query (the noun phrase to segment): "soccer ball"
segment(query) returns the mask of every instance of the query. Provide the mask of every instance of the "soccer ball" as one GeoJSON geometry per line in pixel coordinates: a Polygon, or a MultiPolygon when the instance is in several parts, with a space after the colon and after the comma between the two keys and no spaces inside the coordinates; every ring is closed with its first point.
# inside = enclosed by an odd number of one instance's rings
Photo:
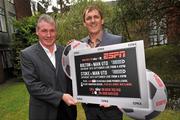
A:
{"type": "Polygon", "coordinates": [[[90,48],[88,44],[75,40],[74,39],[71,43],[66,46],[63,52],[62,59],[62,66],[64,71],[67,76],[71,79],[70,70],[70,61],[69,56],[70,58],[69,53],[70,51],[74,49],[83,49],[90,48]]]}
{"type": "Polygon", "coordinates": [[[136,108],[132,109],[120,108],[122,112],[126,114],[128,116],[134,119],[143,120],[148,120],[152,119],[157,116],[163,111],[164,111],[167,101],[167,91],[165,86],[163,82],[158,75],[153,72],[149,70],[146,70],[146,73],[147,79],[149,82],[150,93],[149,104],[149,108],[136,108]]]}

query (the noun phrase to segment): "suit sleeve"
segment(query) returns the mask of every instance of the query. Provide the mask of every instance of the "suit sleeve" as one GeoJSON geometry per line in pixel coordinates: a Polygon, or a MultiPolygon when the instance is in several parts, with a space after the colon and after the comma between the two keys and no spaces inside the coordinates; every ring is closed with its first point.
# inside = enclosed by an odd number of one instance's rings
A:
{"type": "Polygon", "coordinates": [[[125,41],[124,37],[122,36],[118,36],[116,34],[114,38],[120,43],[124,43],[125,41]]]}
{"type": "Polygon", "coordinates": [[[39,76],[37,74],[38,72],[35,66],[36,66],[32,61],[31,56],[26,53],[25,55],[25,52],[21,52],[20,56],[21,64],[22,76],[25,83],[29,92],[29,94],[35,98],[43,101],[53,105],[53,106],[57,107],[59,104],[63,95],[63,93],[58,91],[55,91],[50,87],[41,81],[40,80],[39,76]]]}

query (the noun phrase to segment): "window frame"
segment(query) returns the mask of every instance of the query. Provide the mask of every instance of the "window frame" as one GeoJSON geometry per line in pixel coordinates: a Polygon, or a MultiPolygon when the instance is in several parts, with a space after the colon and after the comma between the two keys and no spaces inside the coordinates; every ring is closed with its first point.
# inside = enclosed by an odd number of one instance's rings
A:
{"type": "Polygon", "coordinates": [[[8,0],[8,2],[14,4],[14,0],[8,0]]]}
{"type": "Polygon", "coordinates": [[[5,16],[5,12],[3,8],[0,7],[0,29],[1,27],[0,32],[7,32],[7,28],[6,24],[7,24],[5,16]]]}

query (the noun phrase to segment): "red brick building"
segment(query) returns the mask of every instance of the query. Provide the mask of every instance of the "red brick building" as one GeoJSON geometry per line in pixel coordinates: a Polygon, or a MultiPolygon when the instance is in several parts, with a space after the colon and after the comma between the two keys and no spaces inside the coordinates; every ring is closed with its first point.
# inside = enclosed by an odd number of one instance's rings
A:
{"type": "Polygon", "coordinates": [[[30,0],[14,0],[14,4],[16,12],[16,18],[18,19],[29,16],[32,16],[31,8],[30,4],[30,0]]]}

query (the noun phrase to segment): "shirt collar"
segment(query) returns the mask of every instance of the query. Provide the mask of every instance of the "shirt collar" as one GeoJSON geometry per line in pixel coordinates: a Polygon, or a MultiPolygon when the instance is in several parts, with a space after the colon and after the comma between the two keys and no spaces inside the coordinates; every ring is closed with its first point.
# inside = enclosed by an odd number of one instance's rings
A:
{"type": "Polygon", "coordinates": [[[90,38],[90,36],[88,36],[88,43],[91,47],[98,47],[100,44],[102,40],[103,32],[102,30],[101,32],[96,40],[96,43],[92,42],[90,38]],[[95,43],[95,46],[94,45],[95,43]]]}
{"type": "MultiPolygon", "coordinates": [[[[42,47],[46,53],[50,53],[49,49],[47,49],[47,48],[43,46],[41,42],[39,42],[42,47]]],[[[56,52],[57,48],[55,44],[54,45],[54,49],[52,54],[54,54],[56,52]]]]}

